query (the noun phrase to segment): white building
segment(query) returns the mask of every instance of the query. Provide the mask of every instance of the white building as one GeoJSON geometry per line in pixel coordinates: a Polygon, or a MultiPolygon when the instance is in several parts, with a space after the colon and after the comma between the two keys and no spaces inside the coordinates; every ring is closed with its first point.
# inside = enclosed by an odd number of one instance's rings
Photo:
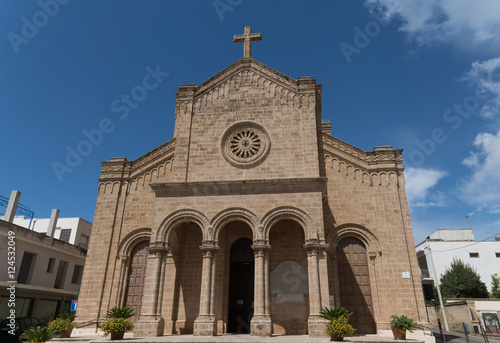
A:
{"type": "Polygon", "coordinates": [[[5,215],[0,218],[0,321],[6,318],[9,314],[11,309],[15,309],[16,317],[34,317],[45,323],[55,318],[58,313],[70,311],[71,300],[77,300],[81,282],[92,224],[80,218],[58,218],[59,211],[53,209],[51,218],[31,220],[21,216],[15,217],[20,192],[14,191],[9,202],[5,215]],[[11,306],[10,299],[14,299],[15,307],[11,306]]]}
{"type": "Polygon", "coordinates": [[[432,286],[434,283],[434,272],[432,268],[430,253],[431,251],[438,278],[442,276],[455,258],[459,259],[475,268],[481,279],[491,292],[491,275],[495,273],[500,274],[500,240],[490,241],[476,241],[473,234],[472,229],[439,229],[416,246],[417,255],[426,301],[434,298],[432,291],[432,286]]]}
{"type": "MultiPolygon", "coordinates": [[[[83,248],[87,249],[92,225],[90,222],[78,217],[72,218],[58,218],[56,224],[53,236],[55,238],[83,248]]],[[[36,232],[47,233],[49,228],[50,218],[39,218],[29,219],[22,216],[16,216],[13,221],[13,223],[36,232]]],[[[1,216],[0,219],[4,219],[1,216]]]]}

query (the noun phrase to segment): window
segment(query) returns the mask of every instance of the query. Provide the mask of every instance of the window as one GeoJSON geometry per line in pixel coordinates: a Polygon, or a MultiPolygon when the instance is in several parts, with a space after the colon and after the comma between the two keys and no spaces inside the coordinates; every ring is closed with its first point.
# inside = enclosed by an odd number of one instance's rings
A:
{"type": "Polygon", "coordinates": [[[479,253],[475,252],[470,252],[469,254],[471,258],[479,258],[479,253]]]}
{"type": "Polygon", "coordinates": [[[80,238],[80,246],[87,247],[89,242],[89,236],[84,235],[82,234],[80,238]]]}
{"type": "Polygon", "coordinates": [[[495,254],[497,258],[500,258],[500,252],[496,252],[495,254]]]}
{"type": "Polygon", "coordinates": [[[52,273],[54,268],[55,262],[55,258],[50,258],[49,261],[47,268],[47,273],[52,273]]]}
{"type": "Polygon", "coordinates": [[[64,278],[65,280],[67,270],[68,262],[64,261],[60,261],[59,263],[58,270],[56,275],[56,279],[54,284],[54,288],[60,289],[64,287],[64,278]]]}
{"type": "Polygon", "coordinates": [[[19,273],[17,278],[17,282],[20,283],[25,284],[29,284],[31,280],[31,278],[36,260],[36,254],[31,253],[27,252],[24,252],[20,268],[19,269],[19,273]]]}
{"type": "Polygon", "coordinates": [[[61,229],[60,234],[60,238],[58,238],[62,241],[68,242],[69,244],[69,240],[71,233],[71,229],[61,229]]]}
{"type": "Polygon", "coordinates": [[[82,274],[83,270],[83,266],[77,265],[75,265],[73,272],[71,284],[80,284],[81,282],[82,274]]]}

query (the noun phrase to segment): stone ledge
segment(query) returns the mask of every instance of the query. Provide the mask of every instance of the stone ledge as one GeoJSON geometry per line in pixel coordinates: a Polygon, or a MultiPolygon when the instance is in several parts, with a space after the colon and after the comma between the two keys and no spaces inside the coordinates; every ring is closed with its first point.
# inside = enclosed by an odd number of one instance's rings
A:
{"type": "Polygon", "coordinates": [[[327,177],[320,177],[316,178],[303,178],[281,179],[245,180],[212,181],[190,182],[150,183],[150,186],[158,197],[171,197],[188,196],[211,195],[264,194],[287,193],[323,192],[325,186],[327,181],[327,177]]]}

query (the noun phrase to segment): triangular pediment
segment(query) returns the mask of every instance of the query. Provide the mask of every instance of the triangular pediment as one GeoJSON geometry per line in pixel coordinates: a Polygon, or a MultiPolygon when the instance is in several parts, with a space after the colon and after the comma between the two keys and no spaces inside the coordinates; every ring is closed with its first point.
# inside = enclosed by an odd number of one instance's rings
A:
{"type": "Polygon", "coordinates": [[[319,100],[321,96],[321,85],[316,85],[316,80],[312,77],[301,77],[296,80],[281,73],[252,58],[242,58],[199,85],[180,85],[178,94],[176,93],[179,107],[182,111],[188,108],[182,105],[189,103],[194,102],[194,107],[199,108],[225,97],[232,92],[236,90],[241,86],[249,86],[261,89],[265,93],[269,93],[274,97],[287,101],[290,105],[295,107],[308,106],[312,103],[314,98],[319,100]]]}
{"type": "Polygon", "coordinates": [[[286,91],[294,93],[294,95],[298,94],[298,84],[296,80],[281,73],[252,58],[242,58],[213,76],[196,87],[195,95],[195,99],[207,94],[222,87],[229,87],[231,82],[236,83],[243,79],[258,86],[264,86],[266,83],[268,87],[276,88],[280,91],[286,91]]]}

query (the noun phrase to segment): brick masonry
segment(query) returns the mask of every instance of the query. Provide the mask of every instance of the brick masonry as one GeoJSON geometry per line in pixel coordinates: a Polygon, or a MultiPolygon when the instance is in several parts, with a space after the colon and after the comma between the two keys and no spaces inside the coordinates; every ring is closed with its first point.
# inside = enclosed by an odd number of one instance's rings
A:
{"type": "Polygon", "coordinates": [[[425,311],[404,184],[401,150],[384,147],[363,151],[330,135],[330,125],[321,122],[321,86],[311,77],[294,80],[246,56],[201,84],[180,86],[175,107],[175,130],[173,139],[134,161],[114,157],[102,164],[94,222],[79,300],[78,317],[79,322],[104,317],[108,308],[125,305],[131,253],[135,245],[145,240],[150,242],[148,262],[141,311],[135,329],[136,336],[191,333],[199,336],[227,332],[228,314],[229,257],[230,246],[239,238],[252,238],[255,257],[254,315],[250,323],[251,335],[290,334],[308,334],[312,337],[324,336],[324,321],[317,316],[321,307],[341,305],[342,297],[338,285],[338,272],[335,257],[338,243],[345,237],[356,237],[365,246],[371,301],[370,315],[375,323],[374,330],[387,329],[391,314],[405,314],[420,322],[426,322],[425,311]],[[224,139],[240,124],[244,127],[254,127],[264,132],[260,138],[269,146],[267,152],[251,165],[232,161],[224,139]],[[300,282],[307,282],[306,290],[296,294],[290,286],[286,294],[271,288],[271,274],[284,262],[296,269],[280,274],[284,281],[301,290],[300,282]],[[410,272],[410,278],[402,278],[402,272],[410,272]]]}

